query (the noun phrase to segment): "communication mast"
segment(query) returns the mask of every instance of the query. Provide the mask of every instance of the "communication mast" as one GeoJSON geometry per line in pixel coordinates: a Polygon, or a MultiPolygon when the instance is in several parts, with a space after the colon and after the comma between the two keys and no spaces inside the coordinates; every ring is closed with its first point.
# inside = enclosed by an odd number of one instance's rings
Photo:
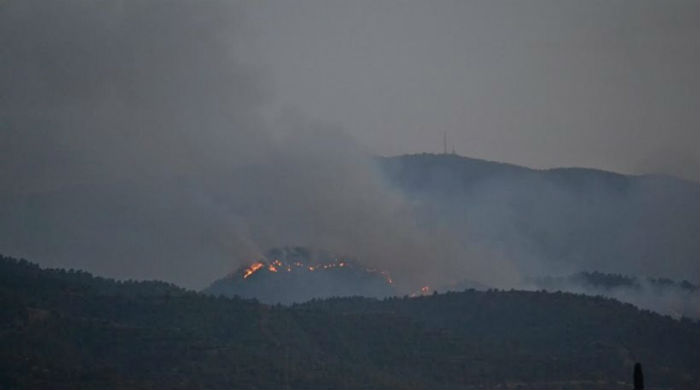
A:
{"type": "MultiPolygon", "coordinates": [[[[448,149],[447,136],[446,132],[447,131],[443,132],[443,154],[446,155],[448,154],[448,149]]],[[[451,146],[450,144],[451,150],[450,154],[455,155],[456,153],[454,145],[452,144],[451,146]]]]}
{"type": "Polygon", "coordinates": [[[443,154],[447,154],[447,139],[446,132],[443,132],[443,154]]]}

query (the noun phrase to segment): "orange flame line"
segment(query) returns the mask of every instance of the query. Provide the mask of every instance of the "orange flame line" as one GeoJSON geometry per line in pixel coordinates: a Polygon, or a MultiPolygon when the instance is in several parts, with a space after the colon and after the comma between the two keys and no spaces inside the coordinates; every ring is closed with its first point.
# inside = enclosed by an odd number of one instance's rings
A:
{"type": "Polygon", "coordinates": [[[251,266],[244,270],[243,278],[246,279],[265,265],[261,262],[256,262],[251,265],[251,266]]]}

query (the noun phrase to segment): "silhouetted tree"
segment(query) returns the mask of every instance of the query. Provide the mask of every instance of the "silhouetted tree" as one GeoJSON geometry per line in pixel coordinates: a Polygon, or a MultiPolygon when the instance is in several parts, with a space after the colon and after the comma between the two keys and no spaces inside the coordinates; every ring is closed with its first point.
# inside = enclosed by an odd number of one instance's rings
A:
{"type": "Polygon", "coordinates": [[[634,367],[634,389],[637,390],[643,390],[644,388],[644,381],[641,364],[637,362],[634,367]]]}

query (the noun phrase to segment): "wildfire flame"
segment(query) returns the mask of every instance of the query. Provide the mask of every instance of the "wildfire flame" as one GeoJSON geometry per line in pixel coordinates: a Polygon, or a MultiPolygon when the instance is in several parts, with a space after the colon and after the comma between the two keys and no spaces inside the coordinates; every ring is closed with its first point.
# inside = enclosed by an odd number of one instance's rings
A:
{"type": "Polygon", "coordinates": [[[358,268],[362,269],[366,272],[379,275],[389,284],[393,284],[393,280],[387,272],[373,268],[361,268],[355,263],[337,258],[330,262],[326,263],[307,264],[297,261],[292,263],[288,263],[275,259],[269,262],[265,261],[256,261],[243,270],[242,278],[246,279],[263,268],[270,272],[277,273],[281,271],[291,272],[302,269],[311,272],[336,268],[358,268]]]}
{"type": "Polygon", "coordinates": [[[419,290],[414,292],[409,295],[411,297],[415,297],[427,295],[431,292],[431,287],[426,285],[426,286],[421,287],[419,290]]]}
{"type": "Polygon", "coordinates": [[[384,276],[386,280],[389,284],[393,284],[393,281],[389,275],[386,271],[381,271],[380,273],[384,276]]]}
{"type": "Polygon", "coordinates": [[[256,262],[244,270],[243,276],[244,280],[260,269],[266,265],[262,262],[256,262]]]}

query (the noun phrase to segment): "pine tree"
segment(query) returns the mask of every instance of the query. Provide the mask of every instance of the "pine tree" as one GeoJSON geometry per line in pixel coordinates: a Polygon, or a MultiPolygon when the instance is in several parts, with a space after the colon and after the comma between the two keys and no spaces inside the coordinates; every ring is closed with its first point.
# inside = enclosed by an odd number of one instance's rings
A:
{"type": "Polygon", "coordinates": [[[644,388],[644,379],[642,371],[642,367],[640,363],[638,362],[637,362],[634,367],[634,390],[643,390],[644,388]]]}

